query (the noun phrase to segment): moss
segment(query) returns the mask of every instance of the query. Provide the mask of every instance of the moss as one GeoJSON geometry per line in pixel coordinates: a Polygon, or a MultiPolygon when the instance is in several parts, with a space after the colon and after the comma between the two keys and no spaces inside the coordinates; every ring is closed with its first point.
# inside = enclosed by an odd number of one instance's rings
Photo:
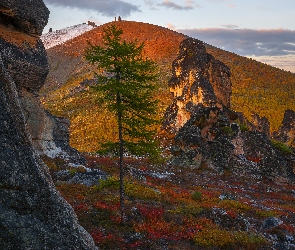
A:
{"type": "Polygon", "coordinates": [[[223,127],[220,128],[221,133],[227,136],[232,136],[234,133],[231,127],[227,126],[223,127]]]}
{"type": "Polygon", "coordinates": [[[274,140],[271,140],[272,145],[282,153],[285,154],[292,154],[293,152],[293,150],[285,144],[276,140],[272,139],[274,140]]]}
{"type": "Polygon", "coordinates": [[[258,249],[258,247],[266,244],[267,242],[265,238],[261,236],[253,235],[243,232],[230,232],[222,229],[216,228],[210,229],[212,228],[206,228],[195,234],[194,241],[196,245],[203,247],[206,249],[211,249],[214,247],[225,249],[258,249]]]}
{"type": "Polygon", "coordinates": [[[245,132],[249,131],[249,127],[244,123],[239,125],[240,127],[241,132],[245,132]]]}
{"type": "Polygon", "coordinates": [[[192,199],[196,201],[201,200],[202,196],[202,193],[198,191],[195,191],[191,196],[192,199]]]}

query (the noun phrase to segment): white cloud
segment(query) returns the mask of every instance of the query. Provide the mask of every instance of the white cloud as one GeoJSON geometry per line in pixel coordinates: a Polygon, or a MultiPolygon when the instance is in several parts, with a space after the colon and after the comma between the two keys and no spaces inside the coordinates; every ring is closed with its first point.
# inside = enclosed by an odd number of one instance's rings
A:
{"type": "Polygon", "coordinates": [[[236,25],[225,25],[226,28],[218,28],[196,29],[184,29],[179,31],[192,37],[194,37],[214,46],[222,48],[237,53],[241,55],[250,56],[260,56],[264,55],[273,56],[278,56],[290,54],[295,54],[295,31],[289,30],[278,29],[264,30],[242,29],[238,29],[236,25]]]}
{"type": "Polygon", "coordinates": [[[79,0],[45,0],[43,1],[47,4],[51,4],[57,6],[69,7],[82,9],[91,10],[103,14],[101,15],[110,16],[115,16],[120,15],[124,17],[131,15],[131,13],[136,12],[141,12],[141,11],[137,5],[134,5],[129,3],[122,0],[84,0],[83,1],[79,0]]]}
{"type": "Polygon", "coordinates": [[[172,25],[174,24],[168,23],[166,25],[168,29],[175,30],[176,30],[176,26],[172,25]]]}
{"type": "Polygon", "coordinates": [[[160,4],[159,5],[159,6],[163,6],[167,8],[170,8],[174,10],[191,10],[195,8],[190,4],[194,1],[186,1],[186,3],[182,6],[173,2],[169,0],[165,0],[160,4]]]}

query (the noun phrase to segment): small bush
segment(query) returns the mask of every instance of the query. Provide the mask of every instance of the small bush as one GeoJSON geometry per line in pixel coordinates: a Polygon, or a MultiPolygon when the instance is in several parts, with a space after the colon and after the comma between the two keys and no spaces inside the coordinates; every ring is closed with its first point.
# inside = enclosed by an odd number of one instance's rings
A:
{"type": "Polygon", "coordinates": [[[195,191],[191,196],[191,197],[194,201],[198,201],[201,200],[202,196],[202,193],[198,191],[195,191]]]}
{"type": "Polygon", "coordinates": [[[110,177],[106,180],[100,180],[100,182],[98,186],[96,187],[99,189],[111,188],[112,189],[119,189],[119,179],[115,177],[110,177]]]}
{"type": "Polygon", "coordinates": [[[179,206],[174,210],[173,211],[169,211],[174,214],[181,214],[185,216],[187,216],[191,215],[195,217],[196,217],[204,210],[201,207],[193,204],[184,204],[179,206]]]}
{"type": "Polygon", "coordinates": [[[126,195],[135,199],[148,200],[158,200],[161,194],[154,189],[136,182],[126,182],[125,185],[125,193],[126,195]]]}
{"type": "Polygon", "coordinates": [[[285,154],[292,154],[293,152],[293,150],[285,144],[276,140],[272,139],[274,140],[271,140],[272,145],[282,153],[285,154]]]}
{"type": "Polygon", "coordinates": [[[241,132],[245,132],[249,131],[249,127],[244,123],[239,125],[240,127],[241,132]]]}
{"type": "Polygon", "coordinates": [[[242,212],[244,212],[252,209],[250,205],[237,201],[233,200],[223,200],[219,202],[219,204],[220,206],[225,209],[229,209],[239,213],[242,212]]]}
{"type": "Polygon", "coordinates": [[[220,128],[221,133],[227,136],[232,136],[234,133],[231,127],[227,126],[223,127],[220,128]]]}

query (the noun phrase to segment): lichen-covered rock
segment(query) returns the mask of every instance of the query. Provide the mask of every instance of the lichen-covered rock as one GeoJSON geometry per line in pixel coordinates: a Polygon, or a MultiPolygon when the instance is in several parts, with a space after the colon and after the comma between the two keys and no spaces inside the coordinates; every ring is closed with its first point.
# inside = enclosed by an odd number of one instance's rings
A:
{"type": "Polygon", "coordinates": [[[273,180],[282,182],[295,181],[295,175],[294,173],[295,161],[294,157],[285,154],[273,146],[270,139],[265,133],[254,130],[241,131],[240,125],[242,120],[234,120],[239,123],[232,122],[227,112],[216,107],[200,107],[176,134],[174,139],[173,154],[174,156],[171,165],[184,166],[191,169],[206,166],[217,173],[222,174],[228,171],[241,175],[247,175],[259,179],[264,177],[273,180]]]}
{"type": "Polygon", "coordinates": [[[76,216],[72,208],[61,196],[56,190],[49,174],[47,166],[42,162],[35,150],[31,138],[30,131],[27,126],[33,117],[37,118],[39,113],[46,113],[41,107],[33,105],[36,100],[35,93],[43,84],[48,71],[48,67],[44,48],[38,37],[47,21],[48,11],[42,1],[33,0],[29,1],[21,0],[2,0],[0,6],[0,132],[0,249],[92,249],[96,249],[92,238],[79,224],[76,216]],[[31,102],[26,99],[31,94],[31,102]],[[25,102],[28,106],[21,107],[25,102]]]}
{"type": "Polygon", "coordinates": [[[31,135],[34,147],[41,156],[45,155],[51,158],[59,157],[72,162],[83,164],[85,164],[85,160],[77,150],[69,146],[69,131],[70,123],[68,119],[63,118],[54,116],[44,109],[38,98],[33,93],[26,91],[18,91],[22,95],[20,99],[21,104],[29,131],[31,135]]]}
{"type": "Polygon", "coordinates": [[[266,117],[261,117],[257,114],[255,112],[252,116],[252,125],[249,126],[252,126],[251,130],[255,130],[266,134],[269,138],[270,134],[270,123],[266,117]]]}
{"type": "Polygon", "coordinates": [[[3,62],[7,71],[15,83],[18,91],[28,128],[33,140],[33,143],[39,154],[54,157],[61,157],[85,164],[85,159],[75,150],[69,146],[69,138],[66,133],[60,132],[68,130],[65,120],[51,115],[45,111],[38,99],[38,92],[45,82],[49,70],[46,51],[45,50],[43,44],[38,35],[42,32],[44,26],[47,22],[48,14],[49,13],[43,2],[39,0],[34,0],[29,3],[26,1],[19,1],[5,0],[0,3],[0,48],[3,62]]]}
{"type": "Polygon", "coordinates": [[[0,18],[0,22],[9,25],[13,25],[14,29],[23,31],[28,34],[35,35],[41,35],[43,30],[47,23],[49,15],[49,11],[44,4],[43,0],[33,0],[27,1],[19,0],[21,1],[9,0],[1,0],[0,5],[0,10],[1,14],[0,18]]]}
{"type": "Polygon", "coordinates": [[[0,249],[95,249],[93,241],[89,234],[79,225],[75,214],[71,207],[60,195],[56,190],[49,174],[48,169],[40,159],[33,148],[18,99],[18,95],[14,83],[7,72],[0,57],[0,126],[1,130],[0,137],[0,219],[0,249]]]}

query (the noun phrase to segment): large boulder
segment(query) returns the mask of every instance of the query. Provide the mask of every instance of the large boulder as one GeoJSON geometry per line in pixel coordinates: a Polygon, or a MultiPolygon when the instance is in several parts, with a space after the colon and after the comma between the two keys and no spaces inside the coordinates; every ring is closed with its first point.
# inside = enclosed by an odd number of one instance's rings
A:
{"type": "Polygon", "coordinates": [[[0,4],[1,16],[1,22],[7,25],[13,25],[16,30],[21,30],[27,34],[34,35],[41,35],[43,30],[47,23],[49,15],[49,11],[44,4],[43,0],[31,0],[29,1],[1,0],[0,4]]]}
{"type": "MultiPolygon", "coordinates": [[[[0,249],[96,249],[92,238],[79,224],[76,216],[72,208],[61,196],[56,190],[48,171],[48,167],[43,163],[33,146],[30,133],[26,121],[30,120],[30,111],[25,117],[23,105],[25,94],[31,93],[33,95],[43,84],[48,71],[48,67],[44,48],[38,37],[47,21],[48,11],[42,1],[33,0],[29,1],[23,0],[3,0],[0,4],[0,49],[0,131],[0,249]],[[19,96],[24,93],[23,97],[19,96]]],[[[41,112],[38,105],[35,109],[41,112]]]]}
{"type": "Polygon", "coordinates": [[[74,149],[69,146],[69,139],[66,133],[60,133],[64,130],[68,130],[67,126],[64,120],[53,116],[45,111],[38,98],[38,92],[45,82],[49,69],[46,52],[42,41],[38,38],[47,22],[49,12],[42,0],[22,1],[3,0],[0,4],[0,48],[3,62],[7,71],[16,85],[22,107],[34,145],[39,154],[51,157],[62,157],[80,163],[85,163],[85,159],[74,149]],[[67,137],[59,137],[65,135],[67,137]]]}

